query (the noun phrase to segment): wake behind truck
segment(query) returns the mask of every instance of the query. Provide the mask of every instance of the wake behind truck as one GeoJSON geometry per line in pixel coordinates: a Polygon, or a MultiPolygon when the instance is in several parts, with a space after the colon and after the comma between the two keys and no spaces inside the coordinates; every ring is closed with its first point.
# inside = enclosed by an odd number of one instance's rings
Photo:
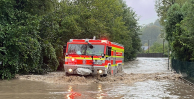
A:
{"type": "Polygon", "coordinates": [[[64,68],[66,75],[75,74],[84,75],[88,75],[92,74],[93,75],[97,75],[97,74],[105,76],[108,74],[113,75],[121,71],[124,64],[124,49],[123,45],[113,42],[108,41],[110,40],[106,40],[86,39],[70,39],[70,40],[64,48],[64,53],[65,57],[64,68]]]}

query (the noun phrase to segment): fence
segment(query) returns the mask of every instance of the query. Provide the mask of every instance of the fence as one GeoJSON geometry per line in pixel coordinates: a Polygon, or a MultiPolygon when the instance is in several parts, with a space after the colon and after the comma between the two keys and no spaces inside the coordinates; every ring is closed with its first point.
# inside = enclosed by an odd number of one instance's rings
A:
{"type": "Polygon", "coordinates": [[[166,56],[162,53],[140,53],[136,56],[139,57],[164,57],[166,56]]]}
{"type": "Polygon", "coordinates": [[[171,65],[173,70],[177,72],[177,73],[186,74],[187,77],[190,78],[194,79],[194,62],[181,61],[173,59],[172,60],[171,64],[173,65],[171,65]]]}

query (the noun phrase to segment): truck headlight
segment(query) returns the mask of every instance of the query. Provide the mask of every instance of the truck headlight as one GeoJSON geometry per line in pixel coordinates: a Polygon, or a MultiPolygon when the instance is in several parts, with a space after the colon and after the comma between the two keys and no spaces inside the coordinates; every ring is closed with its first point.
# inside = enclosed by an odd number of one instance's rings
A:
{"type": "Polygon", "coordinates": [[[70,72],[74,71],[72,69],[68,69],[69,73],[70,72]]]}
{"type": "Polygon", "coordinates": [[[72,57],[72,61],[75,61],[74,57],[73,59],[72,57]]]}
{"type": "Polygon", "coordinates": [[[102,70],[97,71],[101,74],[102,72],[102,70]]]}

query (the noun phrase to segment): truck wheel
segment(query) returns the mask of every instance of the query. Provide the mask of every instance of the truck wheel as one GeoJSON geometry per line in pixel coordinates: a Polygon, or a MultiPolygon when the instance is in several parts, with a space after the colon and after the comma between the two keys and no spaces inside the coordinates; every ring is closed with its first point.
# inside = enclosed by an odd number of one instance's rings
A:
{"type": "Polygon", "coordinates": [[[120,73],[124,70],[123,69],[122,65],[119,65],[117,69],[117,72],[120,73]]]}
{"type": "Polygon", "coordinates": [[[111,66],[110,65],[108,66],[107,75],[111,75],[111,66]]]}
{"type": "Polygon", "coordinates": [[[107,75],[108,74],[103,74],[102,77],[106,77],[107,75]]]}
{"type": "Polygon", "coordinates": [[[67,72],[65,72],[66,76],[67,76],[71,75],[67,72]]]}

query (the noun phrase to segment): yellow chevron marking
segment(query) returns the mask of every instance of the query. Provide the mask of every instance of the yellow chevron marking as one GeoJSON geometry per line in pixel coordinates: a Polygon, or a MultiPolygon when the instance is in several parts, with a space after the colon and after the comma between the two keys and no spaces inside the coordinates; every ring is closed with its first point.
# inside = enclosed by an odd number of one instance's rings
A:
{"type": "Polygon", "coordinates": [[[117,64],[113,64],[111,65],[112,67],[117,66],[117,64]]]}
{"type": "Polygon", "coordinates": [[[110,56],[106,55],[105,57],[109,57],[116,58],[114,57],[119,58],[124,58],[124,56],[110,56]]]}
{"type": "Polygon", "coordinates": [[[116,50],[117,52],[122,51],[120,52],[124,52],[124,49],[113,47],[112,46],[112,50],[116,50]]]}

